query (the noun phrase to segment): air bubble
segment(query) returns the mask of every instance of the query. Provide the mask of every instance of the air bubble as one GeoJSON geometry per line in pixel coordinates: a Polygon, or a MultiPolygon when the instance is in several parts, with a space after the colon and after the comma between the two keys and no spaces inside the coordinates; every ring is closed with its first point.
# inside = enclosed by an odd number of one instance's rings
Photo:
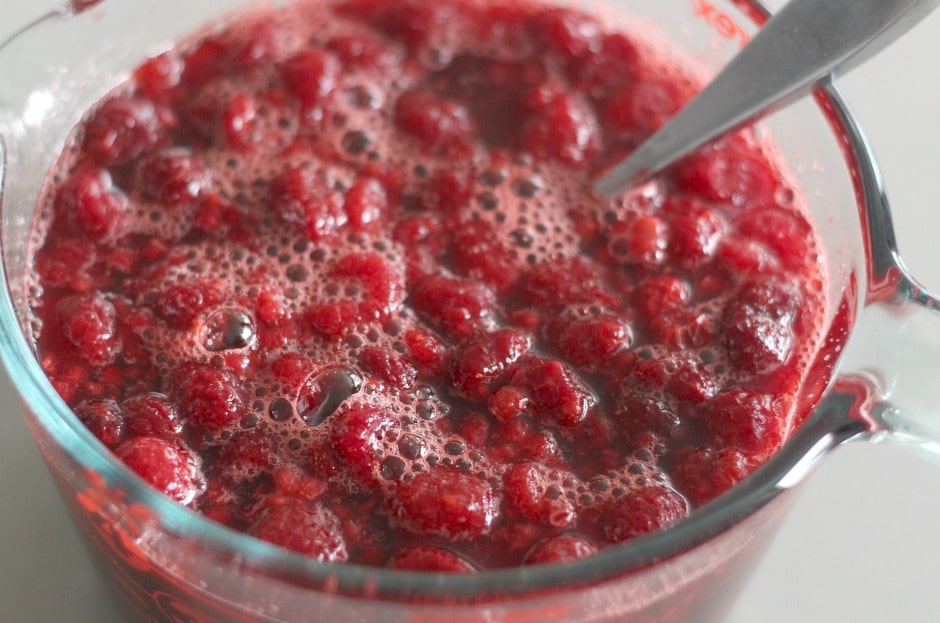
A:
{"type": "Polygon", "coordinates": [[[295,283],[301,283],[307,280],[310,276],[310,272],[308,268],[301,264],[293,264],[288,266],[285,272],[286,277],[291,281],[295,283]]]}
{"type": "Polygon", "coordinates": [[[247,313],[238,309],[223,309],[215,312],[207,320],[202,329],[201,342],[206,351],[215,352],[247,348],[255,343],[256,335],[253,320],[247,313]]]}
{"type": "Polygon", "coordinates": [[[446,453],[452,456],[458,456],[464,454],[466,451],[466,447],[463,442],[458,441],[454,440],[449,442],[445,445],[444,449],[446,453]]]}
{"type": "Polygon", "coordinates": [[[292,417],[294,412],[293,406],[287,398],[280,397],[271,402],[268,408],[268,415],[275,421],[282,422],[286,421],[292,417]]]}
{"type": "Polygon", "coordinates": [[[433,404],[427,401],[420,401],[416,406],[416,412],[419,417],[424,420],[433,420],[436,414],[435,409],[433,404]]]}
{"type": "Polygon", "coordinates": [[[793,205],[796,199],[796,193],[792,188],[786,187],[781,187],[776,190],[775,197],[776,203],[780,206],[785,207],[789,207],[793,205]]]}
{"type": "Polygon", "coordinates": [[[370,147],[372,140],[368,133],[360,130],[352,130],[345,133],[341,140],[341,146],[343,151],[352,155],[358,155],[363,153],[370,147]]]}
{"type": "Polygon", "coordinates": [[[499,207],[499,199],[492,191],[483,191],[477,195],[477,201],[483,210],[490,211],[496,211],[499,207]]]}
{"type": "Polygon", "coordinates": [[[330,368],[321,372],[307,382],[308,391],[297,399],[297,411],[302,419],[310,426],[317,426],[335,412],[343,402],[351,396],[359,392],[363,384],[363,378],[355,371],[345,368],[330,368]]]}
{"type": "Polygon", "coordinates": [[[490,169],[481,173],[478,180],[484,185],[492,187],[500,186],[505,180],[505,174],[503,171],[490,169]]]}
{"type": "Polygon", "coordinates": [[[535,179],[521,178],[513,181],[513,190],[519,197],[526,198],[533,198],[537,196],[541,189],[541,184],[535,179]]]}
{"type": "Polygon", "coordinates": [[[516,245],[522,248],[528,249],[532,247],[534,243],[534,238],[528,230],[523,228],[518,228],[510,233],[509,236],[510,240],[516,245]]]}
{"type": "Polygon", "coordinates": [[[381,105],[381,98],[377,91],[366,86],[358,85],[346,90],[345,95],[347,102],[355,108],[364,109],[378,109],[381,105]]]}
{"type": "Polygon", "coordinates": [[[407,466],[405,462],[400,458],[396,456],[389,456],[383,460],[380,466],[380,473],[383,478],[389,480],[397,480],[405,473],[407,466]]]}
{"type": "Polygon", "coordinates": [[[425,447],[421,438],[411,434],[406,434],[401,437],[398,442],[398,450],[402,457],[409,460],[415,460],[421,458],[425,451],[425,447]]]}

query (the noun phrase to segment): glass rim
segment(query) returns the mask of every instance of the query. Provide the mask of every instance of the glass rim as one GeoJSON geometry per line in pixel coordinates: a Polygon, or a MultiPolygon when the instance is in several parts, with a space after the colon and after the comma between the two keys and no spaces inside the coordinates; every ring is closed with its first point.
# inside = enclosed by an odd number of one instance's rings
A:
{"type": "MultiPolygon", "coordinates": [[[[25,405],[48,434],[79,466],[99,474],[110,487],[124,492],[125,498],[151,511],[163,530],[196,541],[244,567],[287,578],[292,582],[343,595],[369,594],[370,599],[401,599],[418,596],[433,604],[433,599],[470,599],[474,601],[527,595],[535,592],[568,590],[627,575],[649,565],[697,548],[761,509],[800,480],[792,476],[837,445],[864,432],[864,425],[847,424],[837,415],[847,413],[855,399],[833,391],[831,386],[793,437],[784,444],[773,457],[736,486],[667,529],[604,548],[591,557],[571,562],[488,570],[468,575],[444,574],[398,570],[354,564],[321,562],[234,530],[212,520],[157,492],[130,470],[83,425],[50,384],[27,340],[15,311],[5,261],[0,263],[0,359],[25,405]]],[[[868,144],[835,84],[828,82],[815,89],[818,109],[827,117],[834,132],[844,139],[843,148],[847,166],[857,174],[858,207],[864,222],[869,267],[878,263],[879,246],[893,252],[890,221],[881,179],[868,144]],[[871,226],[874,221],[887,228],[888,236],[875,236],[881,228],[871,226]]],[[[758,0],[731,0],[748,18],[759,24],[772,13],[758,0]]],[[[4,137],[0,134],[0,212],[4,203],[7,153],[4,137]]],[[[46,15],[59,17],[70,12],[67,5],[46,15]]]]}

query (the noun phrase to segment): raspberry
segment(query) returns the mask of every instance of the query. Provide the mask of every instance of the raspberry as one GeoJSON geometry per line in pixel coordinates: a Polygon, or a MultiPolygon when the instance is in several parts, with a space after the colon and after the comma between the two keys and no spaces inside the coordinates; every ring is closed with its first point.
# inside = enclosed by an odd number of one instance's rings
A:
{"type": "Polygon", "coordinates": [[[314,364],[310,358],[298,353],[291,352],[280,356],[270,362],[269,366],[276,379],[284,383],[291,388],[297,388],[314,370],[314,364]]]}
{"type": "Polygon", "coordinates": [[[170,285],[158,295],[156,303],[156,310],[170,325],[178,329],[186,330],[211,307],[221,302],[221,295],[212,284],[202,281],[190,281],[170,285]]]}
{"type": "Polygon", "coordinates": [[[514,283],[519,272],[514,252],[500,241],[499,236],[487,222],[477,220],[463,225],[454,234],[451,246],[452,262],[455,271],[465,277],[483,282],[497,291],[503,291],[514,283]]]}
{"type": "Polygon", "coordinates": [[[89,241],[77,240],[63,240],[52,246],[46,246],[37,253],[35,270],[46,288],[62,288],[77,292],[85,292],[91,288],[90,278],[87,271],[96,262],[96,252],[95,245],[89,241]]]}
{"type": "Polygon", "coordinates": [[[268,290],[264,290],[258,294],[255,307],[255,316],[260,323],[268,325],[276,325],[281,321],[289,318],[290,314],[283,297],[279,292],[268,290]]]}
{"type": "Polygon", "coordinates": [[[449,550],[431,546],[415,546],[398,553],[389,560],[388,566],[395,569],[414,571],[423,571],[443,573],[469,574],[478,572],[476,567],[465,558],[449,550]]]}
{"type": "Polygon", "coordinates": [[[546,69],[539,62],[499,60],[470,54],[456,56],[444,70],[435,73],[433,84],[438,93],[465,106],[476,123],[482,144],[493,147],[503,147],[508,146],[518,132],[519,125],[527,116],[522,104],[526,93],[546,80],[546,69]]]}
{"type": "Polygon", "coordinates": [[[435,215],[427,214],[423,214],[404,215],[396,222],[393,234],[394,240],[408,247],[413,247],[420,243],[427,244],[429,240],[439,232],[440,228],[440,221],[435,215]]]}
{"type": "Polygon", "coordinates": [[[307,555],[315,560],[327,562],[341,562],[347,560],[348,554],[339,519],[329,510],[318,504],[304,503],[300,501],[287,498],[269,502],[249,529],[249,533],[255,537],[295,552],[307,555]]]}
{"type": "Polygon", "coordinates": [[[137,185],[144,198],[159,202],[168,207],[180,207],[190,205],[209,192],[212,185],[212,175],[209,168],[201,158],[182,148],[173,148],[154,153],[140,162],[137,172],[137,185]]]}
{"type": "Polygon", "coordinates": [[[162,102],[169,99],[169,92],[179,85],[184,67],[181,59],[174,52],[169,52],[150,59],[139,68],[134,75],[138,91],[153,100],[162,102]]]}
{"type": "Polygon", "coordinates": [[[686,201],[677,202],[678,206],[672,205],[663,208],[676,210],[672,225],[672,232],[669,243],[670,255],[684,265],[693,268],[702,265],[714,255],[722,239],[725,228],[724,223],[714,211],[691,199],[686,201]]]}
{"type": "Polygon", "coordinates": [[[679,416],[675,413],[661,400],[651,397],[638,396],[633,388],[626,388],[617,401],[614,415],[623,430],[634,437],[640,437],[651,434],[663,438],[668,438],[682,425],[679,416]]]}
{"type": "Polygon", "coordinates": [[[355,279],[364,285],[366,297],[359,305],[359,314],[362,319],[380,320],[397,311],[402,306],[404,297],[404,286],[402,277],[381,255],[374,253],[354,253],[345,256],[337,262],[330,275],[335,277],[355,279]]]}
{"type": "Polygon", "coordinates": [[[401,62],[401,55],[398,49],[385,44],[374,38],[357,35],[345,35],[330,40],[327,44],[327,48],[339,57],[344,67],[360,69],[386,74],[398,67],[401,62]]]}
{"type": "Polygon", "coordinates": [[[558,361],[537,357],[533,357],[517,365],[510,380],[509,385],[516,388],[528,398],[529,411],[536,420],[564,427],[573,427],[583,422],[596,402],[594,395],[572,371],[558,361]]]}
{"type": "Polygon", "coordinates": [[[339,302],[316,305],[307,310],[306,317],[311,327],[325,338],[335,340],[350,332],[361,321],[359,307],[354,301],[339,301],[339,302]]]}
{"type": "Polygon", "coordinates": [[[449,354],[446,348],[439,338],[431,333],[420,329],[408,329],[404,336],[404,340],[407,352],[412,361],[417,364],[422,375],[437,376],[443,374],[449,358],[449,354]]]}
{"type": "Polygon", "coordinates": [[[308,167],[295,167],[270,181],[271,204],[276,213],[286,222],[296,224],[313,242],[333,236],[347,223],[348,218],[342,207],[342,199],[328,184],[320,173],[308,167]]]}
{"type": "Polygon", "coordinates": [[[601,48],[602,25],[597,19],[577,10],[558,8],[547,10],[533,19],[533,27],[535,38],[551,50],[565,58],[577,58],[601,48]]]}
{"type": "Polygon", "coordinates": [[[98,295],[71,295],[62,299],[56,305],[56,311],[59,319],[61,333],[73,351],[75,355],[93,367],[102,367],[114,362],[121,352],[121,343],[117,335],[117,319],[114,304],[98,295]]]}
{"type": "Polygon", "coordinates": [[[679,189],[709,201],[741,210],[746,205],[753,208],[773,205],[777,185],[774,174],[766,160],[757,153],[743,146],[740,141],[729,140],[698,151],[679,164],[674,171],[675,182],[679,189]]]}
{"type": "Polygon", "coordinates": [[[769,274],[778,269],[778,263],[772,251],[758,242],[737,236],[729,235],[723,239],[716,252],[716,257],[725,270],[734,275],[764,275],[769,274]]]}
{"type": "Polygon", "coordinates": [[[689,354],[683,354],[673,358],[671,364],[673,368],[670,374],[668,387],[671,394],[680,400],[696,405],[700,405],[714,396],[717,392],[719,387],[716,379],[702,363],[700,359],[689,354]]]}
{"type": "Polygon", "coordinates": [[[672,474],[673,481],[680,490],[697,506],[703,505],[734,486],[752,472],[756,465],[754,461],[737,450],[729,448],[717,450],[706,447],[700,447],[688,452],[680,461],[672,474]]]}
{"type": "Polygon", "coordinates": [[[494,302],[492,293],[484,286],[471,281],[438,276],[432,276],[425,279],[414,288],[410,300],[412,307],[430,322],[446,332],[448,336],[458,339],[469,337],[482,328],[493,313],[494,302]]]}
{"type": "Polygon", "coordinates": [[[472,143],[477,131],[476,127],[467,110],[460,105],[429,92],[421,91],[410,91],[401,95],[395,105],[394,118],[398,128],[418,140],[425,150],[432,153],[455,157],[472,152],[472,143]]]}
{"type": "Polygon", "coordinates": [[[652,485],[629,492],[613,501],[607,511],[604,527],[605,535],[610,542],[617,543],[661,529],[685,517],[689,511],[688,502],[673,489],[660,485],[652,485]]]}
{"type": "Polygon", "coordinates": [[[343,209],[347,216],[350,226],[357,231],[374,230],[390,207],[386,190],[378,180],[370,177],[359,177],[346,194],[343,209]]]}
{"type": "Polygon", "coordinates": [[[558,348],[567,361],[579,368],[590,370],[602,368],[619,352],[630,345],[632,338],[629,326],[619,318],[609,315],[601,315],[592,317],[577,319],[565,326],[558,339],[558,348]]]}
{"type": "Polygon", "coordinates": [[[517,295],[519,303],[545,310],[560,309],[567,306],[578,304],[593,304],[603,307],[617,308],[618,299],[604,289],[598,269],[581,257],[538,265],[521,276],[517,295]]]}
{"type": "Polygon", "coordinates": [[[227,477],[228,481],[236,483],[253,479],[263,474],[270,473],[277,462],[277,449],[275,441],[266,431],[257,428],[237,432],[222,445],[217,462],[222,468],[222,473],[227,477]]]}
{"type": "Polygon", "coordinates": [[[305,106],[314,106],[321,103],[336,87],[337,82],[341,69],[338,59],[332,54],[324,50],[316,49],[308,49],[298,53],[285,61],[280,68],[281,76],[289,91],[305,106]]]}
{"type": "Polygon", "coordinates": [[[575,168],[587,166],[600,149],[600,131],[596,117],[587,102],[576,96],[560,93],[551,97],[549,101],[535,109],[522,129],[521,145],[523,149],[540,159],[552,159],[575,168]]]}
{"type": "Polygon", "coordinates": [[[634,362],[627,378],[626,387],[640,391],[650,395],[662,393],[670,379],[670,373],[667,369],[667,363],[661,359],[641,359],[634,362]]]}
{"type": "Polygon", "coordinates": [[[597,547],[585,537],[574,534],[563,534],[543,539],[534,544],[522,560],[524,565],[561,563],[570,562],[592,556],[597,552],[597,547]]]}
{"type": "Polygon", "coordinates": [[[634,41],[627,36],[619,33],[604,35],[598,50],[589,49],[573,58],[567,65],[568,75],[573,85],[595,97],[604,97],[612,90],[632,81],[639,58],[639,52],[634,41]]]}
{"type": "Polygon", "coordinates": [[[241,395],[236,377],[230,371],[203,364],[186,364],[174,373],[171,386],[184,421],[201,430],[208,432],[216,432],[239,423],[246,410],[245,402],[241,395]]]}
{"type": "Polygon", "coordinates": [[[231,99],[222,114],[222,128],[225,144],[239,151],[248,151],[258,139],[256,127],[256,119],[258,115],[258,107],[252,97],[241,93],[231,99]]]}
{"type": "Polygon", "coordinates": [[[522,332],[510,329],[504,329],[495,332],[480,335],[467,342],[456,352],[451,370],[451,389],[454,394],[463,398],[474,401],[484,401],[505,377],[513,364],[521,358],[531,347],[529,337],[522,332]]]}
{"type": "Polygon", "coordinates": [[[127,399],[122,403],[122,409],[127,430],[136,436],[143,437],[156,437],[169,440],[175,439],[182,429],[182,425],[176,407],[165,395],[157,393],[146,393],[137,395],[127,399]]]}
{"type": "Polygon", "coordinates": [[[794,334],[793,323],[800,303],[798,294],[791,288],[778,281],[757,281],[744,285],[724,313],[722,339],[727,349],[731,362],[743,371],[760,374],[768,373],[778,368],[788,360],[794,347],[794,334]]]}
{"type": "Polygon", "coordinates": [[[223,42],[215,38],[210,37],[199,42],[185,55],[183,72],[181,78],[181,84],[192,89],[200,87],[221,75],[225,74],[224,70],[229,58],[230,51],[223,42]]]}
{"type": "Polygon", "coordinates": [[[782,265],[791,269],[802,268],[812,254],[808,241],[812,240],[811,234],[812,226],[803,215],[781,208],[769,207],[761,209],[750,210],[738,219],[739,232],[758,242],[775,252],[782,265]]]}
{"type": "Polygon", "coordinates": [[[649,329],[651,341],[662,343],[673,350],[681,350],[702,347],[715,337],[718,331],[717,320],[711,310],[700,312],[694,310],[675,310],[667,312],[650,320],[649,329]]]}
{"type": "Polygon", "coordinates": [[[130,162],[158,145],[164,138],[163,128],[152,101],[138,97],[124,96],[108,99],[95,111],[85,127],[84,150],[89,153],[103,166],[119,166],[130,162]]]}
{"type": "Polygon", "coordinates": [[[233,56],[233,64],[244,71],[251,71],[268,65],[276,60],[288,43],[288,32],[279,26],[268,22],[262,22],[255,26],[241,44],[233,56]]]}
{"type": "MultiPolygon", "coordinates": [[[[432,3],[428,3],[423,0],[409,0],[397,4],[383,5],[375,20],[375,25],[383,31],[403,41],[411,51],[416,51],[423,47],[429,38],[436,33],[447,33],[459,11],[459,4],[448,0],[432,3]]],[[[353,15],[361,15],[360,10],[354,10],[353,15]]]]}
{"type": "Polygon", "coordinates": [[[327,484],[323,481],[306,474],[298,467],[291,464],[287,464],[274,469],[272,474],[275,485],[275,489],[279,494],[303,500],[314,500],[322,496],[327,490],[327,484]]]}
{"type": "Polygon", "coordinates": [[[497,512],[495,495],[490,485],[480,477],[450,468],[438,467],[416,474],[412,480],[401,483],[389,499],[389,507],[393,520],[401,526],[416,534],[433,536],[453,541],[464,541],[473,539],[488,533],[493,525],[497,512]]]}
{"type": "Polygon", "coordinates": [[[512,507],[526,519],[556,528],[562,528],[572,525],[576,520],[577,514],[573,505],[563,494],[561,488],[554,484],[554,480],[561,480],[563,475],[553,478],[548,468],[530,461],[523,461],[512,465],[507,474],[505,484],[505,494],[512,507]]]}
{"type": "Polygon", "coordinates": [[[665,258],[665,253],[669,240],[669,230],[663,219],[655,216],[643,216],[627,222],[619,222],[610,226],[605,233],[607,240],[607,252],[613,261],[624,264],[652,268],[662,263],[665,258]]]}
{"type": "Polygon", "coordinates": [[[177,443],[153,437],[139,437],[125,441],[115,449],[115,454],[121,461],[158,491],[184,504],[191,503],[199,492],[200,472],[194,460],[187,450],[177,443]]]}
{"type": "Polygon", "coordinates": [[[103,444],[112,449],[120,443],[124,435],[124,422],[120,406],[112,399],[95,399],[81,402],[75,407],[74,412],[79,419],[103,444]]]}
{"type": "Polygon", "coordinates": [[[111,175],[105,169],[84,169],[76,172],[61,186],[55,199],[55,211],[67,229],[84,234],[94,240],[114,240],[126,231],[130,208],[126,196],[113,185],[111,175]]]}
{"type": "Polygon", "coordinates": [[[654,319],[681,308],[691,299],[691,290],[688,283],[678,277],[667,274],[661,274],[649,278],[640,283],[634,294],[634,303],[645,318],[654,319]]]}
{"type": "Polygon", "coordinates": [[[332,418],[329,436],[331,447],[338,458],[365,484],[377,481],[379,477],[378,472],[383,448],[397,439],[400,428],[399,419],[391,413],[383,409],[367,405],[356,405],[339,410],[332,418]]]}
{"type": "Polygon", "coordinates": [[[390,386],[405,389],[412,387],[416,379],[417,373],[412,365],[394,353],[380,347],[366,347],[359,353],[358,362],[363,371],[377,378],[390,386]]]}
{"type": "Polygon", "coordinates": [[[487,402],[487,408],[490,414],[500,422],[505,423],[525,413],[529,407],[529,397],[518,388],[511,385],[507,385],[495,390],[490,396],[487,402]]]}
{"type": "Polygon", "coordinates": [[[432,213],[440,213],[444,214],[455,213],[469,204],[473,196],[473,181],[468,173],[459,171],[445,171],[436,172],[425,188],[420,198],[421,206],[432,213]]]}
{"type": "Polygon", "coordinates": [[[610,132],[624,134],[641,139],[663,126],[672,117],[695,95],[691,87],[666,76],[646,76],[641,80],[633,81],[617,89],[603,105],[600,116],[602,126],[610,132]]]}
{"type": "Polygon", "coordinates": [[[734,388],[716,395],[710,402],[707,408],[706,424],[708,432],[721,446],[735,449],[749,455],[763,455],[777,448],[783,439],[786,420],[783,414],[776,412],[772,395],[743,388],[734,388]]]}

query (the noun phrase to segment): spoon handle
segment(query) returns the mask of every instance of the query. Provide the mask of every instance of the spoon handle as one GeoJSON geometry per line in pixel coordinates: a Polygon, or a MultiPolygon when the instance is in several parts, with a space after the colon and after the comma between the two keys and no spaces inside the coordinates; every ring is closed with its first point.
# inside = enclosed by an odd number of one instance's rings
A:
{"type": "Polygon", "coordinates": [[[810,92],[819,81],[834,73],[847,71],[877,53],[920,21],[940,4],[940,0],[790,0],[758,33],[697,97],[626,159],[607,172],[595,185],[595,191],[604,196],[618,195],[663,169],[673,162],[709,141],[744,126],[810,92]]]}

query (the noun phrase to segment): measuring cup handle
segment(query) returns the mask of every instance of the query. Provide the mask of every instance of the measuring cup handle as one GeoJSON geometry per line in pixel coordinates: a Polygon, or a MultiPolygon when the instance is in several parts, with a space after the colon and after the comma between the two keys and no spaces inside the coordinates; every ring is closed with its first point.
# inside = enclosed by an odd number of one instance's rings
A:
{"type": "Polygon", "coordinates": [[[843,361],[842,374],[859,378],[873,389],[872,400],[862,417],[868,420],[871,440],[899,443],[940,463],[940,298],[923,287],[910,275],[894,251],[893,266],[885,266],[882,275],[874,275],[867,303],[860,313],[843,361]]]}

